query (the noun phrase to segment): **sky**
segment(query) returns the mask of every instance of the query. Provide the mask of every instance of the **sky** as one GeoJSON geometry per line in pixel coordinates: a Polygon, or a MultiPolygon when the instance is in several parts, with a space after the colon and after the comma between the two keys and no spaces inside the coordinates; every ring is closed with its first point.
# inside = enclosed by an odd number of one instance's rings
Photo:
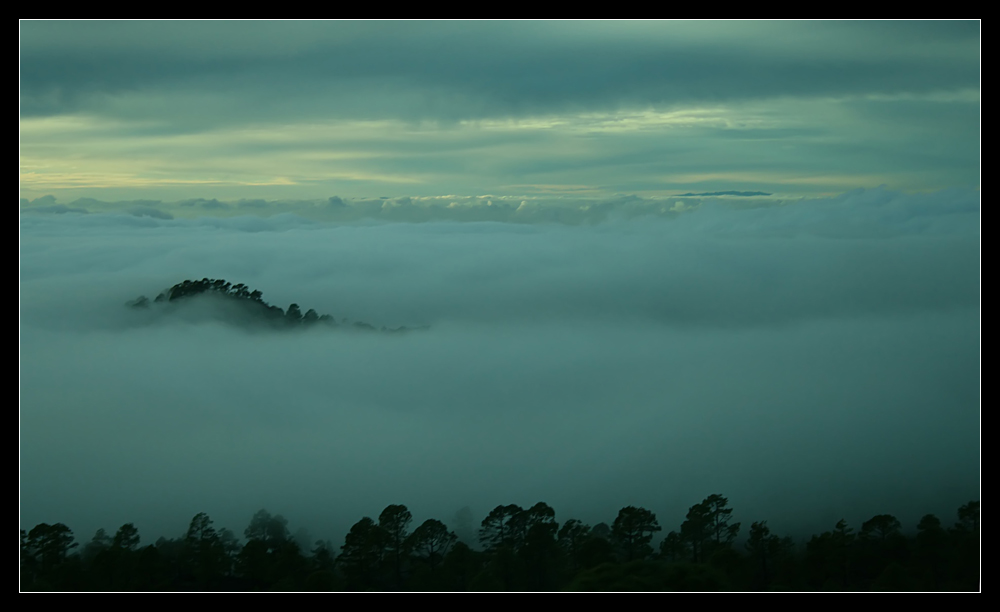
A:
{"type": "Polygon", "coordinates": [[[555,22],[185,22],[21,21],[20,26],[21,198],[55,195],[64,204],[84,196],[101,200],[220,198],[294,200],[462,195],[666,196],[689,192],[760,191],[788,196],[833,195],[855,188],[887,187],[908,192],[979,186],[980,78],[980,25],[977,21],[771,22],[555,22]]]}
{"type": "Polygon", "coordinates": [[[64,521],[80,540],[134,521],[144,541],[180,535],[199,511],[239,534],[261,507],[339,546],[351,524],[394,503],[407,504],[418,523],[470,507],[478,523],[497,504],[548,502],[560,521],[611,522],[623,505],[647,506],[667,531],[678,528],[688,507],[717,492],[729,497],[737,521],[766,520],[775,533],[803,535],[891,512],[910,530],[929,511],[951,524],[958,506],[980,495],[981,26],[977,21],[839,22],[85,22],[21,21],[20,26],[20,526],[64,521]],[[351,333],[341,329],[288,333],[247,330],[222,321],[207,301],[171,317],[131,311],[125,302],[203,276],[245,283],[282,308],[292,304],[381,327],[427,327],[404,335],[351,333]]]}

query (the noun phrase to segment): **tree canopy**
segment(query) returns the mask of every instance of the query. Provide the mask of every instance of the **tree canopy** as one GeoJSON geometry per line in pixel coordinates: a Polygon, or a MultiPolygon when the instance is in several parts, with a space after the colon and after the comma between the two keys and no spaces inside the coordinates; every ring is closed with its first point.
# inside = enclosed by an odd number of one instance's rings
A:
{"type": "Polygon", "coordinates": [[[391,332],[397,333],[426,328],[410,328],[403,326],[395,328],[377,327],[362,321],[339,320],[331,314],[320,314],[313,308],[303,313],[298,303],[293,303],[286,309],[270,304],[263,300],[263,293],[259,290],[252,290],[243,283],[233,284],[223,279],[211,279],[206,277],[200,280],[185,280],[163,291],[152,301],[143,295],[125,304],[133,309],[144,310],[166,306],[171,308],[190,303],[194,298],[203,297],[215,298],[230,307],[223,311],[224,321],[243,326],[266,327],[276,329],[300,329],[318,326],[336,328],[345,326],[355,330],[391,332]]]}
{"type": "Polygon", "coordinates": [[[351,527],[339,549],[326,540],[312,541],[301,527],[294,538],[289,535],[288,520],[262,509],[254,513],[241,539],[228,529],[216,527],[207,513],[196,513],[179,539],[159,538],[154,545],[143,546],[136,524],[124,523],[112,537],[101,528],[79,552],[71,530],[63,523],[43,523],[21,533],[21,590],[117,591],[402,590],[476,591],[633,590],[785,590],[816,591],[921,590],[974,591],[980,589],[978,501],[962,505],[951,529],[933,514],[923,515],[911,536],[893,515],[879,514],[862,523],[858,533],[843,519],[831,529],[813,536],[801,551],[790,538],[775,534],[766,520],[753,521],[744,540],[737,547],[738,524],[725,496],[711,495],[690,508],[683,524],[663,537],[654,555],[651,538],[662,529],[653,511],[632,505],[621,508],[611,527],[600,523],[592,528],[572,517],[557,523],[555,509],[541,501],[525,509],[515,504],[498,505],[482,520],[479,551],[465,544],[441,521],[429,517],[411,532],[412,514],[404,504],[390,504],[374,519],[364,516],[351,527]]]}

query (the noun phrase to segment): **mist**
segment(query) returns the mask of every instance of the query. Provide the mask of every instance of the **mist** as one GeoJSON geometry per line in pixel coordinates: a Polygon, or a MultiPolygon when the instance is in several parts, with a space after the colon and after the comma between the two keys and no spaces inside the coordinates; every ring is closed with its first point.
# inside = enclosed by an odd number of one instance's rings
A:
{"type": "Polygon", "coordinates": [[[615,215],[584,225],[447,220],[322,222],[295,215],[180,218],[22,209],[20,224],[20,520],[22,527],[63,521],[84,542],[96,531],[134,521],[145,543],[180,535],[198,511],[239,534],[260,507],[338,546],[352,523],[393,503],[407,504],[417,522],[433,517],[451,523],[457,509],[469,506],[477,522],[498,504],[547,502],[561,521],[611,522],[624,505],[654,510],[664,530],[677,529],[688,507],[714,492],[728,496],[737,521],[767,520],[773,531],[802,536],[828,529],[842,517],[854,524],[883,512],[897,515],[907,531],[926,512],[951,518],[959,505],[980,496],[980,192],[953,190],[913,195],[877,189],[765,207],[739,206],[707,199],[676,215],[615,215]],[[429,327],[400,335],[321,329],[282,331],[249,330],[206,315],[212,304],[198,303],[172,318],[126,309],[125,302],[202,276],[246,284],[283,309],[291,304],[380,327],[429,327]]]}

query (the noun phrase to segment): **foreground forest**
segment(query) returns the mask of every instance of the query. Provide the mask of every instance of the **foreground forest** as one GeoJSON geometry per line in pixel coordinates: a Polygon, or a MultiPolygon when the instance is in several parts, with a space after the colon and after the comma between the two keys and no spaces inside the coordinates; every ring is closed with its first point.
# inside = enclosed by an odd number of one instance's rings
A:
{"type": "Polygon", "coordinates": [[[228,529],[218,529],[204,512],[193,517],[186,533],[176,539],[159,538],[155,544],[140,546],[141,537],[132,523],[122,525],[112,537],[102,529],[81,547],[65,524],[39,524],[29,531],[21,530],[20,585],[22,591],[908,591],[980,591],[979,501],[972,501],[958,508],[955,525],[947,528],[937,516],[926,514],[909,534],[892,515],[876,515],[855,530],[843,520],[798,547],[791,538],[772,533],[764,520],[745,526],[733,520],[727,498],[713,494],[689,509],[684,523],[661,539],[657,550],[650,544],[661,527],[651,510],[629,506],[621,509],[612,524],[587,525],[573,519],[557,524],[553,508],[541,502],[527,509],[514,505],[498,506],[481,521],[478,536],[464,542],[442,522],[432,518],[415,527],[406,506],[390,505],[375,519],[364,517],[351,528],[339,550],[322,540],[306,551],[288,531],[286,518],[261,510],[254,514],[241,539],[228,529]]]}

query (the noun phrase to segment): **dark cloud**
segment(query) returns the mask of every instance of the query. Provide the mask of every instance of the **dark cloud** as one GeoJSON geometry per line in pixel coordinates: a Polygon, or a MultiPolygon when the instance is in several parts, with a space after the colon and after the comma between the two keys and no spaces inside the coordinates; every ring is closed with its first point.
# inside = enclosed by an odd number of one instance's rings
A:
{"type": "Polygon", "coordinates": [[[688,193],[681,194],[677,197],[702,196],[708,197],[713,196],[738,196],[742,197],[763,196],[770,196],[770,193],[758,191],[716,191],[718,192],[688,193]]]}
{"type": "Polygon", "coordinates": [[[264,200],[260,199],[256,199],[248,200],[244,199],[236,202],[235,204],[237,208],[258,209],[266,209],[269,203],[264,200]]]}
{"type": "MultiPolygon", "coordinates": [[[[885,28],[863,23],[705,25],[693,24],[604,25],[475,23],[329,24],[73,23],[26,22],[21,25],[21,107],[25,116],[98,109],[107,96],[180,94],[197,91],[204,110],[209,99],[222,96],[230,112],[211,112],[212,121],[272,113],[282,108],[301,117],[332,112],[337,116],[454,119],[614,108],[618,106],[769,98],[779,96],[838,96],[878,93],[913,93],[979,87],[979,30],[977,22],[937,23],[899,23],[885,28]],[[804,37],[811,43],[795,47],[774,42],[804,37]]],[[[188,113],[195,123],[195,106],[175,105],[162,111],[188,113]]]]}
{"type": "Polygon", "coordinates": [[[194,199],[184,200],[177,203],[181,206],[188,207],[196,207],[207,210],[213,211],[219,209],[224,209],[229,208],[229,205],[214,198],[213,199],[195,198],[194,199]]]}
{"type": "Polygon", "coordinates": [[[26,216],[21,220],[21,525],[65,521],[81,536],[134,520],[143,536],[178,535],[197,511],[238,532],[260,506],[283,514],[318,537],[340,539],[350,524],[393,503],[406,503],[418,518],[449,518],[463,505],[483,516],[498,503],[550,502],[562,520],[610,521],[625,504],[649,506],[667,529],[677,527],[687,507],[714,491],[726,493],[743,522],[766,519],[778,532],[826,529],[843,516],[853,523],[889,511],[911,525],[926,511],[945,516],[979,492],[979,193],[959,190],[919,195],[873,190],[758,209],[712,200],[674,218],[624,218],[587,226],[472,222],[323,224],[290,215],[165,220],[124,215],[26,216]],[[245,283],[264,292],[264,300],[388,326],[431,324],[427,332],[401,336],[330,333],[260,334],[187,319],[153,324],[122,305],[139,294],[151,295],[183,279],[206,277],[245,283]]]}
{"type": "Polygon", "coordinates": [[[28,211],[32,213],[40,213],[63,214],[68,213],[87,214],[89,211],[83,208],[75,207],[62,204],[54,204],[50,205],[33,205],[28,211]]]}
{"type": "Polygon", "coordinates": [[[52,195],[46,195],[33,199],[29,201],[22,200],[23,205],[38,206],[53,206],[56,202],[56,197],[52,195]]]}
{"type": "Polygon", "coordinates": [[[144,216],[167,220],[175,218],[171,214],[152,207],[138,207],[131,209],[130,213],[135,216],[144,216]]]}

